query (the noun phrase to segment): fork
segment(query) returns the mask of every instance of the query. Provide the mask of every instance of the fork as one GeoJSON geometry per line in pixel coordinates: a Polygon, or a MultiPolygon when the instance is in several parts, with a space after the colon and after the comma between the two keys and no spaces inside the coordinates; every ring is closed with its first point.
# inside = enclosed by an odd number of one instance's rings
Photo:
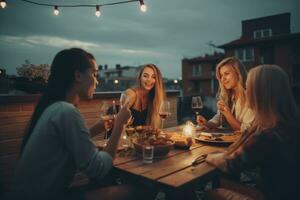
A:
{"type": "Polygon", "coordinates": [[[192,166],[196,166],[204,162],[207,156],[207,154],[204,154],[199,156],[192,162],[192,166]]]}

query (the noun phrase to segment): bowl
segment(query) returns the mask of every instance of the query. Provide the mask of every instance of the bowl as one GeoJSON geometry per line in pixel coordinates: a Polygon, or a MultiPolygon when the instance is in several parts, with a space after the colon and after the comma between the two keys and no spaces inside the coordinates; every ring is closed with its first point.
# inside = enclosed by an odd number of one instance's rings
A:
{"type": "MultiPolygon", "coordinates": [[[[159,157],[167,155],[169,152],[173,147],[174,146],[174,142],[173,141],[169,141],[165,144],[163,144],[151,145],[154,146],[154,157],[159,157]]],[[[141,154],[142,154],[143,144],[137,142],[137,140],[134,140],[133,143],[136,153],[141,154]]]]}

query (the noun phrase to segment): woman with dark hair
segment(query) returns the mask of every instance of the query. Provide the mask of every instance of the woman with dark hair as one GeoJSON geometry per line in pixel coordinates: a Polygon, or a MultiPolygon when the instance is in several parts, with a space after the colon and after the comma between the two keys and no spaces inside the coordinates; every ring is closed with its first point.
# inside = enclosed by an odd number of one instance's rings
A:
{"type": "Polygon", "coordinates": [[[228,173],[239,172],[257,167],[260,172],[261,180],[259,185],[263,195],[251,188],[238,184],[234,187],[226,185],[222,188],[213,190],[207,193],[207,199],[239,199],[256,200],[261,199],[280,200],[285,199],[287,200],[298,199],[300,195],[298,184],[300,177],[299,169],[300,167],[300,142],[299,131],[300,113],[295,103],[292,93],[287,74],[279,67],[274,65],[261,65],[250,70],[246,84],[246,95],[248,104],[255,114],[255,118],[253,126],[253,132],[240,141],[239,145],[225,153],[221,153],[209,154],[206,159],[207,162],[228,173]]]}
{"type": "Polygon", "coordinates": [[[139,72],[137,77],[136,86],[128,89],[122,94],[121,99],[121,105],[128,102],[128,106],[131,110],[132,115],[133,119],[133,126],[142,125],[150,125],[156,128],[160,128],[160,124],[159,109],[161,104],[166,98],[162,75],[160,71],[155,64],[147,64],[142,66],[139,72]]]}
{"type": "MultiPolygon", "coordinates": [[[[51,66],[51,72],[47,86],[35,109],[31,119],[21,147],[20,157],[16,171],[12,194],[12,199],[55,199],[68,198],[68,188],[73,179],[77,169],[84,173],[91,178],[100,178],[105,176],[110,170],[113,164],[113,160],[123,126],[130,117],[130,112],[126,106],[120,111],[116,118],[113,129],[111,138],[107,144],[103,151],[98,151],[89,137],[104,130],[103,122],[99,122],[93,127],[89,131],[86,127],[83,119],[79,111],[76,107],[80,100],[91,99],[98,83],[96,78],[97,74],[97,67],[95,59],[91,54],[81,49],[76,48],[61,50],[55,57],[51,66]]],[[[108,199],[112,196],[101,193],[103,198],[108,199]]]]}

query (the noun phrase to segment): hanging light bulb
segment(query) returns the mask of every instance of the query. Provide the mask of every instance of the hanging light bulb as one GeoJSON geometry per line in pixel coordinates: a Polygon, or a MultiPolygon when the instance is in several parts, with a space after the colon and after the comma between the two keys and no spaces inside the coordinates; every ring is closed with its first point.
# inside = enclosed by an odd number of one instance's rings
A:
{"type": "Polygon", "coordinates": [[[100,7],[99,5],[96,5],[96,10],[95,14],[98,18],[99,17],[101,16],[100,7]]]}
{"type": "Polygon", "coordinates": [[[59,13],[58,6],[54,6],[54,12],[53,10],[54,15],[57,15],[55,16],[59,15],[59,13]]]}
{"type": "Polygon", "coordinates": [[[0,0],[0,4],[1,8],[3,8],[4,9],[7,5],[5,0],[0,0]]]}
{"type": "Polygon", "coordinates": [[[147,7],[144,3],[144,0],[139,0],[140,4],[140,8],[142,12],[146,12],[147,11],[147,7]]]}

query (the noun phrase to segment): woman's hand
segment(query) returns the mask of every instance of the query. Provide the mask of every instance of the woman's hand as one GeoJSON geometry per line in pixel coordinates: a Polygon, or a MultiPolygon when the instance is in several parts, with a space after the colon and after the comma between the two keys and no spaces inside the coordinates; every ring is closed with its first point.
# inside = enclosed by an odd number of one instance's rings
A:
{"type": "Polygon", "coordinates": [[[113,126],[114,122],[114,120],[106,120],[108,121],[104,121],[104,124],[105,130],[111,130],[113,126]]]}
{"type": "Polygon", "coordinates": [[[206,126],[207,125],[207,121],[203,116],[199,115],[197,115],[196,120],[198,124],[202,126],[206,126]]]}
{"type": "Polygon", "coordinates": [[[232,112],[230,110],[226,103],[222,100],[219,100],[217,103],[218,110],[224,115],[226,115],[232,112]]]}
{"type": "Polygon", "coordinates": [[[127,106],[125,106],[127,105],[123,106],[117,115],[115,119],[115,124],[120,125],[122,125],[126,124],[131,116],[131,113],[127,106]]]}
{"type": "Polygon", "coordinates": [[[220,170],[224,172],[228,171],[227,170],[226,156],[226,153],[224,152],[220,153],[214,153],[208,154],[205,161],[210,164],[214,165],[216,167],[220,170]]]}

